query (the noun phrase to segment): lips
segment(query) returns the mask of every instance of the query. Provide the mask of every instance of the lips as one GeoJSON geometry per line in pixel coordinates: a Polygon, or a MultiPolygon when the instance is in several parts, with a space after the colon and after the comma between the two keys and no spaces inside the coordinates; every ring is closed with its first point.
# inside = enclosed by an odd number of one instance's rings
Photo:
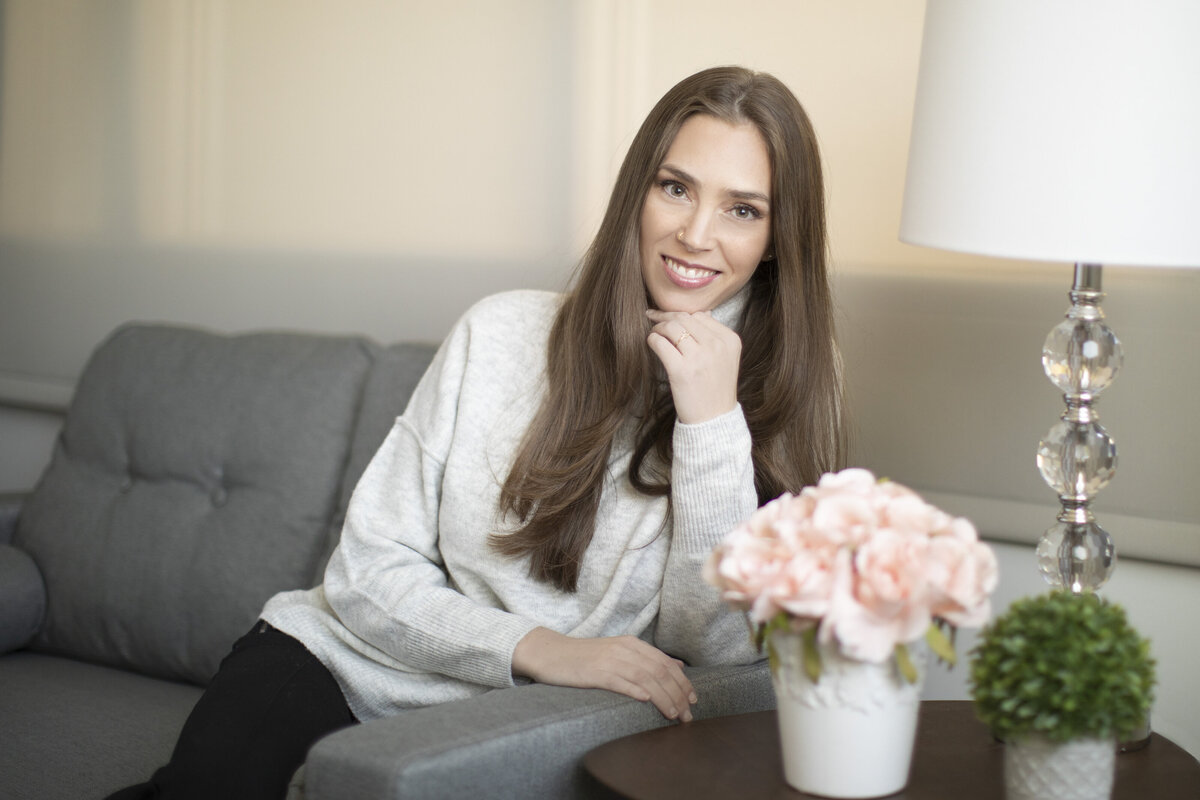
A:
{"type": "Polygon", "coordinates": [[[662,259],[665,274],[672,283],[683,288],[691,289],[704,287],[711,283],[721,273],[704,267],[686,262],[676,260],[664,255],[662,259]]]}

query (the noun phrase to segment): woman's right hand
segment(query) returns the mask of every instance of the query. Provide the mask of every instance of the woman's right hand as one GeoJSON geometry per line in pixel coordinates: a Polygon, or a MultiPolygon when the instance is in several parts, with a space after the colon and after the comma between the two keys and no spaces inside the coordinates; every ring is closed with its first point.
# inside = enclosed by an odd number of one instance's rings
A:
{"type": "Polygon", "coordinates": [[[671,657],[649,644],[633,636],[601,638],[573,638],[539,626],[521,639],[514,650],[512,660],[513,673],[542,683],[581,688],[600,688],[626,695],[640,701],[653,703],[666,718],[689,722],[692,717],[690,707],[697,699],[694,689],[683,671],[683,662],[671,657]]]}
{"type": "Polygon", "coordinates": [[[652,309],[645,312],[653,324],[647,341],[650,348],[662,363],[667,375],[678,420],[686,424],[702,423],[733,410],[738,403],[737,386],[742,342],[737,333],[714,319],[710,312],[665,312],[652,309]]]}

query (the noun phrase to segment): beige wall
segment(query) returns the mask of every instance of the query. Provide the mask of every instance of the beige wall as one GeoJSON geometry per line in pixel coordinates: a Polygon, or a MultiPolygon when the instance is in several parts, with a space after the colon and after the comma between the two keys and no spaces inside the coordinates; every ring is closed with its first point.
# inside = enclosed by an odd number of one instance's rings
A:
{"type": "MultiPolygon", "coordinates": [[[[1053,501],[1033,467],[1034,445],[1062,409],[1038,362],[1042,339],[1065,309],[1071,267],[996,261],[911,247],[896,241],[923,9],[923,0],[768,0],[740,5],[710,0],[533,0],[420,3],[409,0],[5,0],[0,69],[0,491],[27,488],[48,456],[57,417],[29,409],[61,409],[92,346],[112,328],[130,319],[164,320],[228,330],[279,328],[361,332],[384,341],[440,338],[469,302],[502,288],[562,286],[596,226],[623,150],[649,106],[675,80],[703,66],[732,62],[773,71],[793,87],[814,120],[824,151],[843,343],[859,432],[855,461],[923,490],[997,538],[1031,542],[1053,520],[1053,501]]],[[[1096,505],[1124,555],[1200,566],[1200,432],[1192,399],[1199,395],[1200,271],[1107,270],[1108,317],[1127,348],[1127,368],[1100,404],[1101,416],[1121,448],[1121,470],[1096,505]]],[[[1113,594],[1148,593],[1170,607],[1200,604],[1198,570],[1142,563],[1118,570],[1113,594]],[[1159,594],[1168,574],[1174,594],[1159,594]]],[[[1200,753],[1200,713],[1186,686],[1171,684],[1158,725],[1200,753]]],[[[1194,644],[1171,643],[1172,682],[1197,655],[1194,644]]],[[[1025,586],[1016,549],[1009,591],[1025,586]]]]}
{"type": "Polygon", "coordinates": [[[384,339],[441,336],[466,305],[481,295],[515,285],[558,286],[574,256],[570,242],[571,5],[549,0],[517,0],[505,3],[285,2],[278,0],[112,0],[11,0],[5,3],[0,127],[0,397],[15,402],[61,402],[95,341],[128,319],[163,319],[228,329],[291,327],[363,332],[384,339]]]}
{"type": "Polygon", "coordinates": [[[727,3],[614,0],[420,3],[391,1],[157,0],[7,0],[5,9],[0,150],[0,282],[0,379],[38,393],[37,380],[68,386],[93,342],[124,319],[153,317],[232,328],[290,325],[365,332],[384,339],[442,333],[470,299],[509,285],[559,286],[596,228],[619,157],[649,106],[673,81],[700,67],[732,61],[774,71],[794,87],[814,118],[828,161],[833,256],[844,268],[962,263],[965,259],[902,245],[895,240],[922,14],[921,1],[775,0],[733,10],[727,3]],[[389,301],[415,294],[422,299],[420,315],[397,314],[389,301]]]}
{"type": "Polygon", "coordinates": [[[12,0],[5,5],[3,183],[0,187],[0,233],[7,236],[172,245],[488,258],[538,258],[562,236],[563,198],[544,191],[564,169],[569,138],[561,103],[567,96],[569,5],[546,0],[511,0],[505,3],[321,2],[198,0],[115,2],[12,0]]]}

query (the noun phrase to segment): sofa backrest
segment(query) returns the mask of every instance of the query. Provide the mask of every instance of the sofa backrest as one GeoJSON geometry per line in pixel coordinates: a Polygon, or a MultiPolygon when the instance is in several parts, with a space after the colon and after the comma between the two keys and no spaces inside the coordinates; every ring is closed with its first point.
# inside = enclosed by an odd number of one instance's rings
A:
{"type": "Polygon", "coordinates": [[[47,588],[46,618],[32,648],[171,678],[206,683],[233,641],[253,623],[267,598],[278,591],[311,586],[338,530],[349,490],[379,441],[370,442],[408,398],[376,399],[373,392],[412,384],[394,378],[397,348],[383,349],[361,338],[278,333],[225,336],[177,327],[134,325],[119,329],[96,350],[82,375],[50,465],[22,510],[13,542],[36,561],[47,588]]]}
{"type": "Polygon", "coordinates": [[[313,571],[311,585],[317,585],[322,581],[326,563],[339,538],[350,496],[370,461],[392,428],[397,417],[402,414],[412,393],[436,352],[436,345],[412,342],[396,344],[376,351],[372,369],[364,387],[353,437],[341,484],[336,514],[331,523],[325,548],[313,571]]]}

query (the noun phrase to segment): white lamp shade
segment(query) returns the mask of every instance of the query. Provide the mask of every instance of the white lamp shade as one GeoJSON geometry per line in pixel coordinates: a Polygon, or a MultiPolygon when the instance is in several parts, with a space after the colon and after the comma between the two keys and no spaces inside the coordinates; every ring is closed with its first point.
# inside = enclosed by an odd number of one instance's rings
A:
{"type": "Polygon", "coordinates": [[[1146,266],[1200,267],[1200,0],[928,0],[900,233],[902,241],[930,247],[1026,259],[1146,266]]]}

